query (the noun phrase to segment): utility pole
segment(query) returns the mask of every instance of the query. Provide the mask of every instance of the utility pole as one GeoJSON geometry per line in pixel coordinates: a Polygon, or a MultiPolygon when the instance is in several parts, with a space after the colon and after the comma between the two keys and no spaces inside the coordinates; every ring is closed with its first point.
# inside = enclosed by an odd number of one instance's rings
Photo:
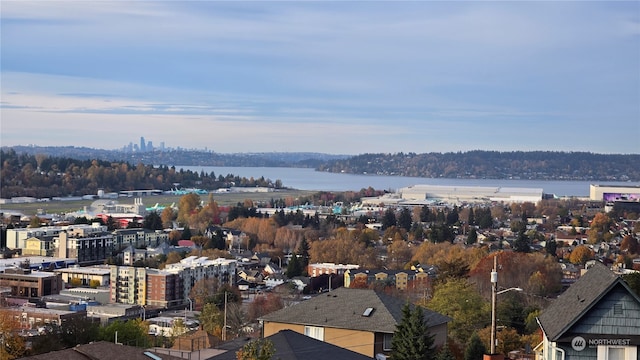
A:
{"type": "Polygon", "coordinates": [[[225,341],[226,341],[227,320],[227,293],[225,290],[224,297],[224,322],[222,334],[222,340],[225,341]]]}
{"type": "Polygon", "coordinates": [[[492,309],[491,330],[491,334],[490,353],[491,355],[495,354],[496,344],[496,311],[497,289],[497,283],[498,279],[497,268],[497,261],[498,255],[497,257],[497,253],[494,257],[494,264],[493,269],[491,273],[492,295],[492,309]]]}

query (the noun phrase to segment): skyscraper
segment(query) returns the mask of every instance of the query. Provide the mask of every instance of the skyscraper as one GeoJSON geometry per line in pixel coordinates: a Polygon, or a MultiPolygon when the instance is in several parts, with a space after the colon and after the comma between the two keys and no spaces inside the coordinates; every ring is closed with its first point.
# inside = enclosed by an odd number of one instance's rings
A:
{"type": "Polygon", "coordinates": [[[146,150],[146,145],[144,137],[141,137],[140,140],[140,150],[141,152],[145,152],[146,150]]]}

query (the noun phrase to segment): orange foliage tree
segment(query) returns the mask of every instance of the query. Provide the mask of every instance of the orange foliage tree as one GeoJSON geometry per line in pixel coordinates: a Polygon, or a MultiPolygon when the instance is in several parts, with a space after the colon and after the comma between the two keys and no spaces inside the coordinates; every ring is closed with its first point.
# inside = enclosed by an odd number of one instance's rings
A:
{"type": "Polygon", "coordinates": [[[556,293],[561,290],[561,286],[562,272],[560,267],[553,257],[546,257],[542,254],[538,253],[525,253],[506,251],[502,251],[497,253],[492,253],[481,260],[470,272],[470,278],[477,286],[479,291],[488,299],[491,294],[491,289],[490,274],[493,268],[493,260],[494,256],[498,256],[498,285],[502,288],[508,288],[517,287],[522,288],[524,292],[541,296],[546,296],[556,293]]]}
{"type": "Polygon", "coordinates": [[[584,245],[579,245],[573,249],[569,256],[569,261],[574,264],[579,264],[583,265],[589,260],[594,258],[594,253],[588,246],[584,245]]]}

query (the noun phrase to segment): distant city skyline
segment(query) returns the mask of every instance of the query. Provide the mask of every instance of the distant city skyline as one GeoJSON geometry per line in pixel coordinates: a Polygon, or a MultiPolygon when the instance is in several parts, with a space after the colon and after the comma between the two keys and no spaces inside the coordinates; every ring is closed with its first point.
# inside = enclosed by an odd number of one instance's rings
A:
{"type": "Polygon", "coordinates": [[[206,149],[222,153],[259,152],[312,152],[343,154],[414,152],[418,153],[481,150],[512,151],[585,151],[597,153],[640,153],[640,1],[507,2],[363,1],[248,2],[204,1],[75,2],[3,1],[0,16],[1,51],[0,88],[0,145],[79,146],[113,150],[133,145],[159,147],[161,141],[171,148],[206,149]]]}

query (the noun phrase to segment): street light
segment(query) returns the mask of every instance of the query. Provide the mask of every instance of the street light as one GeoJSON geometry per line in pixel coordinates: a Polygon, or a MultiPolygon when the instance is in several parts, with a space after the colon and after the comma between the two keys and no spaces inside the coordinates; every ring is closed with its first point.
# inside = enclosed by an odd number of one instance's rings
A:
{"type": "Polygon", "coordinates": [[[496,309],[497,295],[505,293],[511,291],[522,291],[524,290],[518,287],[514,287],[498,291],[497,292],[498,285],[497,262],[497,253],[494,257],[494,264],[493,269],[491,273],[492,293],[492,310],[491,333],[490,354],[493,355],[495,354],[496,346],[496,309]]]}

